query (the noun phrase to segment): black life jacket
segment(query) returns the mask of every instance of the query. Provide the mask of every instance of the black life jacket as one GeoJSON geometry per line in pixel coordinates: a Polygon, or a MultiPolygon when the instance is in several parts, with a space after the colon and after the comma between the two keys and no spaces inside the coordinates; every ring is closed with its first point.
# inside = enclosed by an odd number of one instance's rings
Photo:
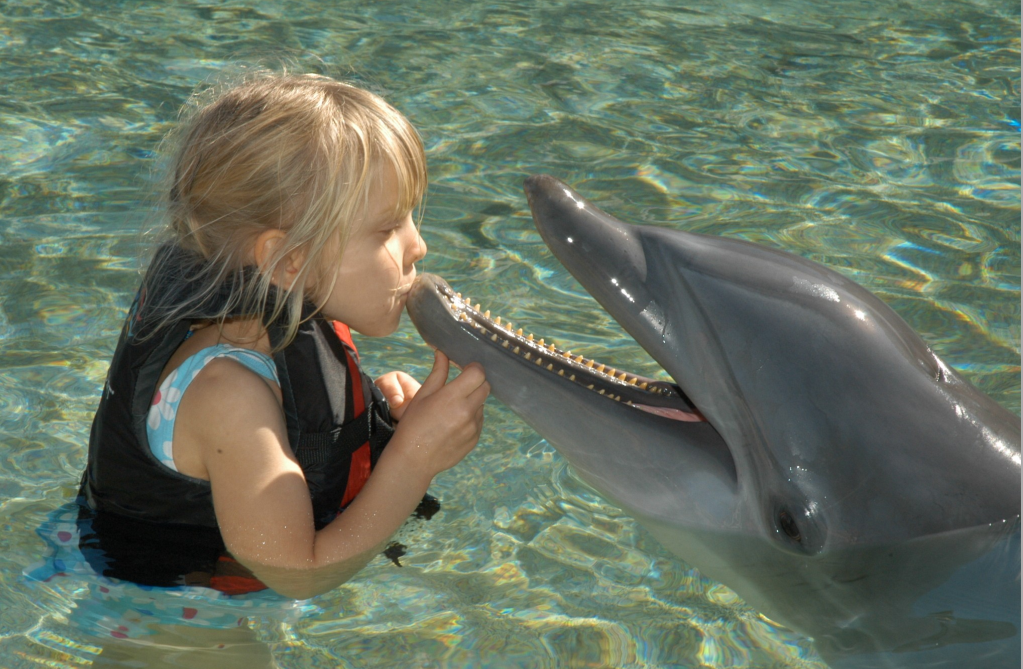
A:
{"type": "MultiPolygon", "coordinates": [[[[161,248],[153,265],[161,270],[146,279],[129,313],[110,366],[104,391],[91,428],[88,463],[80,485],[80,546],[89,561],[105,575],[158,586],[200,583],[217,587],[217,574],[222,575],[226,593],[262,589],[262,584],[242,582],[251,576],[227,555],[216,521],[209,482],[184,475],[165,467],[153,455],[148,442],[146,420],[159,377],[172,354],[184,340],[192,324],[217,308],[218,295],[194,312],[155,332],[148,325],[147,308],[187,297],[201,259],[173,245],[161,248]]],[[[346,325],[314,316],[303,322],[294,341],[275,355],[290,445],[304,474],[311,495],[316,530],[328,524],[358,493],[394,431],[387,404],[373,382],[359,367],[357,353],[346,325]]],[[[268,324],[272,345],[281,341],[282,326],[268,324]]]]}

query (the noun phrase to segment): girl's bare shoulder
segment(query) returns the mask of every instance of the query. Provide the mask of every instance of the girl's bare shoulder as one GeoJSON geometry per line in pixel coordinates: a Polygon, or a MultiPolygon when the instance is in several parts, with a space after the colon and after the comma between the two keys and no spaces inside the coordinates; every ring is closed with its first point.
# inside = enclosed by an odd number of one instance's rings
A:
{"type": "Polygon", "coordinates": [[[251,463],[282,459],[293,459],[287,440],[287,431],[279,387],[230,357],[218,357],[208,362],[186,388],[179,405],[174,434],[174,456],[176,465],[181,473],[211,481],[211,466],[242,460],[251,463]]]}

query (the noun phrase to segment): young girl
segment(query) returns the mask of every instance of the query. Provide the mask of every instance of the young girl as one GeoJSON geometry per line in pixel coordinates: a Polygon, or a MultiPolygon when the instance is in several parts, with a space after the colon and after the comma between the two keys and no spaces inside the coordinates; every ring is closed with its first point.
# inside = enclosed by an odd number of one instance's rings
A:
{"type": "Polygon", "coordinates": [[[389,372],[374,382],[362,374],[348,328],[372,337],[394,333],[426,247],[411,216],[426,187],[425,155],[417,133],[403,116],[375,94],[321,76],[264,75],[226,91],[196,111],[182,129],[167,196],[169,241],[160,247],[146,275],[119,341],[92,429],[88,463],[81,485],[80,546],[92,565],[104,574],[148,585],[204,585],[233,595],[268,587],[288,597],[305,598],[335,588],[373,558],[421,501],[434,475],[458,463],[477,443],[489,386],[479,365],[470,366],[448,384],[448,361],[438,350],[432,372],[421,386],[405,372],[389,372]]]}

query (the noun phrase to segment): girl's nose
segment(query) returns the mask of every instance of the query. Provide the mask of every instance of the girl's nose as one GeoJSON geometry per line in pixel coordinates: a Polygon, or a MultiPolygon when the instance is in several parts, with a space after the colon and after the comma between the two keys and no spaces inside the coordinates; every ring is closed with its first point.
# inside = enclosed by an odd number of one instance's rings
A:
{"type": "Polygon", "coordinates": [[[427,252],[427,246],[424,240],[418,230],[415,231],[414,246],[410,255],[411,260],[410,264],[413,264],[422,260],[425,256],[427,252]]]}

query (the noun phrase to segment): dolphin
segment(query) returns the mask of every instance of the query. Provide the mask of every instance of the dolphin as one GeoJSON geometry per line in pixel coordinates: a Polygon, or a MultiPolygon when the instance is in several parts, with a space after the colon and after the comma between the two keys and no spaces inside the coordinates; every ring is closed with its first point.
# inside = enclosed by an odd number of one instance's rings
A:
{"type": "Polygon", "coordinates": [[[630,514],[669,550],[708,577],[727,585],[764,616],[810,637],[823,659],[835,668],[1020,667],[1020,420],[955,373],[887,304],[843,275],[799,256],[740,240],[625,223],[603,212],[557,178],[530,176],[524,186],[537,229],[557,259],[674,380],[671,384],[587,360],[519,330],[471,304],[439,277],[421,274],[410,293],[406,309],[423,338],[462,366],[477,361],[485,368],[493,393],[553,445],[585,482],[630,514]]]}

